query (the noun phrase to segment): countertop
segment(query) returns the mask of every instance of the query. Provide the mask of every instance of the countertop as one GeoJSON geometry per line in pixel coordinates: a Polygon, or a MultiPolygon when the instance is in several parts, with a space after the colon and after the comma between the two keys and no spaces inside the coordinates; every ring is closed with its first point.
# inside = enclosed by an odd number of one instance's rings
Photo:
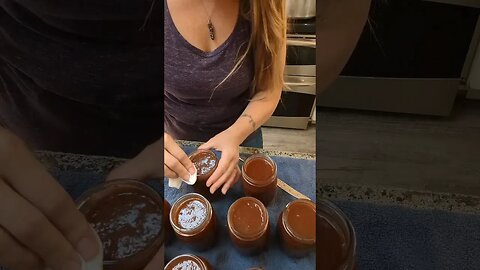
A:
{"type": "MultiPolygon", "coordinates": [[[[336,200],[361,201],[385,204],[391,204],[414,208],[425,209],[433,209],[459,212],[480,214],[480,197],[448,193],[436,193],[424,191],[418,191],[385,187],[362,186],[351,184],[333,184],[321,183],[321,179],[319,184],[317,180],[317,195],[325,199],[336,200]]],[[[104,174],[125,161],[125,159],[101,156],[91,156],[76,154],[45,151],[39,151],[35,153],[48,170],[75,171],[89,171],[104,174]]],[[[268,155],[311,160],[316,159],[314,154],[297,153],[277,151],[269,151],[260,149],[248,148],[241,148],[241,152],[245,154],[252,154],[260,152],[268,155]]],[[[198,142],[179,141],[179,144],[185,146],[199,146],[198,142]]]]}
{"type": "Polygon", "coordinates": [[[365,186],[350,184],[322,184],[317,182],[317,195],[324,199],[331,200],[338,200],[368,202],[377,204],[396,205],[411,208],[437,210],[441,210],[462,213],[480,214],[480,197],[450,193],[439,193],[424,191],[419,191],[386,187],[381,187],[365,186]]]}

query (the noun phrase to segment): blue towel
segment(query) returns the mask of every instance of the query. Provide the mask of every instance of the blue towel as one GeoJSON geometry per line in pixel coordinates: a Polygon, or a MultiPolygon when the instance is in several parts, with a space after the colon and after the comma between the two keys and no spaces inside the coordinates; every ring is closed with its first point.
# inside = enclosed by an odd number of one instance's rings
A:
{"type": "MultiPolygon", "coordinates": [[[[167,246],[166,259],[170,259],[177,255],[185,253],[193,253],[205,257],[214,265],[215,269],[244,270],[252,266],[263,266],[269,269],[297,269],[306,270],[315,269],[315,258],[314,254],[302,259],[295,260],[288,258],[278,246],[276,232],[276,224],[279,215],[284,206],[295,198],[278,189],[274,204],[268,208],[272,226],[269,247],[267,253],[252,257],[243,257],[233,248],[228,236],[226,228],[226,212],[233,201],[243,195],[239,182],[228,194],[224,199],[213,203],[218,218],[220,231],[219,239],[214,248],[209,251],[197,253],[184,246],[178,241],[174,241],[167,246]]],[[[300,160],[282,157],[272,157],[278,165],[278,176],[293,187],[314,200],[315,196],[315,160],[300,160]]],[[[66,172],[57,170],[52,173],[73,199],[77,199],[84,191],[101,183],[105,176],[89,172],[75,171],[66,172]]],[[[166,187],[165,198],[171,203],[185,192],[192,191],[185,185],[181,190],[176,190],[166,187]]],[[[167,183],[162,184],[158,181],[149,181],[148,184],[162,194],[167,183]]],[[[187,147],[185,152],[190,153],[194,149],[187,147]]],[[[0,270],[6,269],[0,266],[0,270]]]]}
{"type": "MultiPolygon", "coordinates": [[[[226,219],[228,209],[235,200],[243,196],[243,190],[239,181],[227,194],[228,195],[218,200],[214,200],[212,204],[217,217],[220,231],[214,248],[201,252],[196,252],[177,240],[168,245],[166,249],[166,259],[168,260],[180,254],[191,253],[201,256],[207,259],[216,269],[245,270],[251,267],[259,266],[268,269],[293,269],[306,270],[315,269],[315,254],[313,253],[306,257],[298,259],[293,259],[285,255],[284,251],[279,246],[277,231],[276,225],[280,214],[288,202],[295,200],[292,196],[278,188],[275,200],[267,207],[271,226],[270,237],[267,251],[261,254],[254,256],[242,256],[234,247],[228,235],[226,219]]],[[[278,171],[278,177],[313,200],[315,200],[315,160],[304,160],[282,157],[270,157],[277,163],[278,171]]],[[[166,200],[172,203],[182,195],[193,191],[193,188],[184,184],[180,190],[169,188],[165,181],[165,196],[166,200]]],[[[193,148],[184,148],[187,153],[193,152],[193,148]]],[[[246,158],[245,154],[242,158],[246,158]]]]}
{"type": "Polygon", "coordinates": [[[342,201],[334,201],[350,218],[357,232],[358,246],[358,270],[376,269],[403,270],[413,269],[428,270],[480,270],[480,215],[455,213],[437,210],[421,210],[389,205],[381,205],[369,203],[342,201]]]}

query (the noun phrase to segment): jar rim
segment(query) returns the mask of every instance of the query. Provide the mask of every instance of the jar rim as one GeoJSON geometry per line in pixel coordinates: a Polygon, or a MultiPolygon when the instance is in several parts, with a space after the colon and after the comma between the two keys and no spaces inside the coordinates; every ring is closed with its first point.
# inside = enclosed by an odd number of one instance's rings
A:
{"type": "Polygon", "coordinates": [[[172,226],[175,231],[179,234],[183,236],[189,236],[196,235],[204,231],[211,220],[213,216],[213,209],[210,202],[202,195],[198,193],[187,193],[178,198],[172,205],[169,215],[169,219],[172,226]],[[175,223],[172,215],[179,206],[185,201],[189,199],[193,199],[194,198],[200,199],[205,205],[207,211],[207,215],[205,221],[197,227],[193,229],[185,229],[180,227],[175,223]]]}
{"type": "Polygon", "coordinates": [[[288,222],[288,218],[287,213],[290,207],[294,204],[300,204],[298,203],[304,204],[313,209],[315,218],[316,218],[316,207],[315,203],[310,200],[304,199],[297,199],[288,203],[285,208],[282,212],[282,224],[283,226],[286,230],[287,234],[294,238],[298,241],[307,244],[315,244],[316,240],[316,235],[312,238],[303,238],[296,233],[293,229],[288,222]]]}
{"type": "MultiPolygon", "coordinates": [[[[188,157],[192,162],[193,163],[192,157],[200,153],[207,153],[212,154],[215,158],[216,160],[215,165],[210,171],[212,172],[216,170],[218,166],[219,160],[215,153],[215,152],[211,151],[213,150],[207,149],[197,149],[188,155],[188,157]]],[[[196,168],[197,170],[198,172],[198,168],[196,168]]]]}
{"type": "MultiPolygon", "coordinates": [[[[119,178],[105,181],[87,190],[80,195],[75,201],[78,210],[81,211],[81,207],[85,205],[90,197],[94,194],[103,190],[107,188],[113,188],[119,185],[123,185],[127,187],[133,187],[142,192],[148,193],[146,195],[152,198],[158,205],[162,213],[162,224],[161,228],[156,237],[153,241],[142,250],[136,253],[130,255],[121,259],[109,260],[104,259],[103,264],[108,266],[110,265],[114,265],[121,260],[128,260],[147,250],[156,245],[161,245],[164,241],[165,228],[164,223],[164,219],[167,218],[163,216],[164,203],[165,199],[153,188],[137,179],[129,178],[119,178]]],[[[100,197],[103,198],[104,196],[100,197]]]]}
{"type": "Polygon", "coordinates": [[[269,185],[277,179],[277,165],[275,161],[270,157],[266,155],[261,153],[257,153],[250,156],[245,160],[243,165],[242,168],[242,175],[244,180],[249,184],[256,187],[264,187],[269,185]],[[273,173],[271,179],[268,179],[268,181],[258,181],[252,178],[246,173],[246,168],[245,170],[246,165],[254,159],[263,159],[267,161],[273,168],[273,173]]]}
{"type": "Polygon", "coordinates": [[[173,261],[179,258],[184,257],[191,258],[195,259],[197,263],[199,263],[202,269],[207,269],[207,266],[202,258],[198,256],[191,254],[181,254],[183,255],[179,255],[170,260],[170,261],[165,267],[166,270],[168,268],[173,261]]]}
{"type": "Polygon", "coordinates": [[[241,240],[246,241],[252,240],[258,238],[264,234],[268,229],[269,223],[269,215],[267,210],[265,206],[261,201],[256,198],[250,196],[246,196],[238,199],[233,203],[230,206],[227,212],[227,224],[229,229],[235,236],[236,237],[241,240]],[[262,223],[262,227],[263,226],[259,232],[253,235],[247,236],[242,235],[233,225],[233,223],[231,220],[233,215],[231,211],[233,211],[232,208],[239,203],[244,202],[242,201],[249,200],[253,201],[259,205],[261,209],[262,214],[265,218],[266,222],[262,223]]]}

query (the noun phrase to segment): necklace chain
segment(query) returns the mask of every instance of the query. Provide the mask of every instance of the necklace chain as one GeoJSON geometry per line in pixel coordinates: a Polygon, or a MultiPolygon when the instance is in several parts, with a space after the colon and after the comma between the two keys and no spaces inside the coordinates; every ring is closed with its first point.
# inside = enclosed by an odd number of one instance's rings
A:
{"type": "Polygon", "coordinates": [[[202,4],[206,12],[208,17],[208,21],[207,26],[209,31],[209,35],[211,40],[215,40],[215,28],[213,24],[211,18],[211,14],[212,16],[214,9],[215,11],[215,5],[210,14],[209,14],[208,10],[205,5],[204,0],[201,0],[202,4]]]}

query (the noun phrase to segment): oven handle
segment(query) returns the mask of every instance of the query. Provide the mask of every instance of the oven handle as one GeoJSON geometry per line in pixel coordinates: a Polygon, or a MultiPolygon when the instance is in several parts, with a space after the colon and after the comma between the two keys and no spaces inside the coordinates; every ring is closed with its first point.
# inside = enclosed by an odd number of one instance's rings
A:
{"type": "Polygon", "coordinates": [[[291,39],[287,39],[287,46],[301,46],[305,47],[316,48],[316,41],[314,40],[307,40],[291,39]]]}
{"type": "Polygon", "coordinates": [[[285,85],[288,86],[305,87],[311,86],[315,86],[316,85],[315,81],[314,83],[306,83],[298,82],[300,83],[294,82],[285,82],[285,85]]]}

